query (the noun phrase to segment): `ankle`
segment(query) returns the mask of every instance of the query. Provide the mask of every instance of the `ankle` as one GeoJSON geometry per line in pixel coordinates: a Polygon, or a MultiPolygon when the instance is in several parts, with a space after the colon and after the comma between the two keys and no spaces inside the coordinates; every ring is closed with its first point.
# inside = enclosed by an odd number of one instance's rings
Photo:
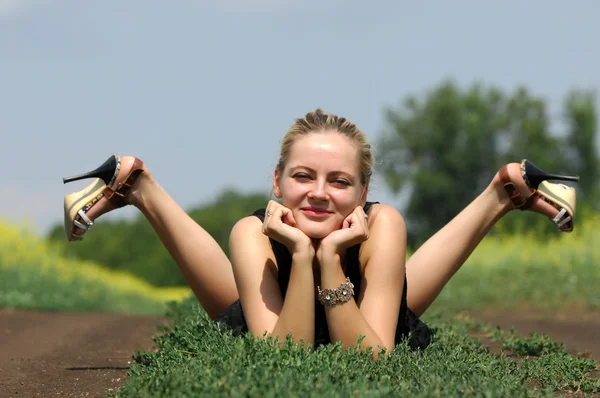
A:
{"type": "Polygon", "coordinates": [[[510,211],[513,210],[513,206],[509,197],[502,183],[495,177],[494,179],[488,186],[484,191],[484,195],[491,198],[492,202],[496,204],[495,209],[496,207],[497,212],[501,217],[510,211]]]}
{"type": "Polygon", "coordinates": [[[143,211],[146,206],[147,198],[151,196],[151,192],[155,190],[158,185],[153,177],[146,167],[144,167],[144,171],[137,179],[133,185],[126,199],[130,204],[143,211]]]}
{"type": "Polygon", "coordinates": [[[521,165],[520,163],[510,163],[498,171],[494,177],[491,185],[494,185],[503,198],[503,202],[507,200],[511,210],[514,207],[510,198],[513,195],[520,195],[523,200],[526,200],[536,191],[529,187],[523,177],[521,165]],[[504,185],[508,184],[512,185],[512,189],[517,191],[514,193],[509,193],[504,185]]]}

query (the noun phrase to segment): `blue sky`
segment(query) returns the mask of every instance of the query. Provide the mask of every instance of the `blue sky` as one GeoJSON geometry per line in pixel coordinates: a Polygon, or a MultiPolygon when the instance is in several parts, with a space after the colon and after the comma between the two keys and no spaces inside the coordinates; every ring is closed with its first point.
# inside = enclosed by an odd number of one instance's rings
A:
{"type": "MultiPolygon", "coordinates": [[[[422,94],[446,78],[453,78],[463,86],[478,81],[511,90],[522,84],[548,99],[557,118],[562,98],[570,88],[600,88],[600,2],[592,0],[560,1],[453,1],[423,2],[392,0],[373,1],[335,0],[200,0],[160,1],[0,0],[0,192],[0,217],[16,222],[28,220],[42,233],[62,219],[62,196],[86,185],[84,181],[63,186],[61,177],[94,168],[112,153],[136,155],[146,162],[155,176],[184,208],[210,200],[225,187],[268,192],[280,140],[294,119],[318,107],[348,117],[361,127],[374,144],[384,127],[383,110],[409,94],[422,94]]],[[[376,177],[369,198],[400,206],[400,199],[388,193],[382,180],[376,177]]],[[[132,217],[136,209],[124,209],[109,217],[132,217]]]]}

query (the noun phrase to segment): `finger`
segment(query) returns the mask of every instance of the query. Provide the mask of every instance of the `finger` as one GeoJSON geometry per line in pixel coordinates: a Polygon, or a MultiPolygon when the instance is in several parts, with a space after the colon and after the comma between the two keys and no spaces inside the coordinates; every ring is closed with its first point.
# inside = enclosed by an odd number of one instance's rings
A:
{"type": "Polygon", "coordinates": [[[268,204],[266,212],[266,216],[270,217],[273,219],[281,219],[283,215],[281,211],[282,207],[279,203],[272,200],[268,204]]]}
{"type": "Polygon", "coordinates": [[[344,220],[342,229],[348,228],[352,228],[352,227],[354,224],[351,219],[348,218],[344,220]]]}
{"type": "Polygon", "coordinates": [[[292,212],[289,208],[282,207],[282,211],[283,215],[282,220],[285,223],[290,226],[296,226],[296,222],[292,212]]]}
{"type": "Polygon", "coordinates": [[[358,225],[363,225],[361,224],[360,224],[364,218],[362,210],[360,206],[355,208],[351,214],[347,217],[345,221],[347,221],[350,227],[355,227],[358,225]]]}
{"type": "Polygon", "coordinates": [[[272,200],[270,200],[267,205],[265,212],[265,219],[266,217],[270,217],[273,215],[274,207],[274,201],[272,200]]]}
{"type": "Polygon", "coordinates": [[[360,206],[358,206],[355,210],[354,214],[356,214],[356,221],[366,228],[368,225],[368,216],[364,211],[364,209],[360,206]]]}
{"type": "Polygon", "coordinates": [[[353,229],[357,231],[363,231],[360,233],[364,233],[368,234],[368,221],[364,212],[363,208],[359,206],[355,210],[349,217],[349,221],[353,229]]]}
{"type": "Polygon", "coordinates": [[[353,213],[352,213],[346,217],[343,221],[342,225],[342,229],[351,228],[354,223],[353,220],[353,213]]]}
{"type": "Polygon", "coordinates": [[[270,201],[269,201],[265,211],[265,215],[263,223],[263,233],[266,233],[273,228],[273,221],[276,220],[276,215],[277,207],[278,203],[272,200],[270,201]]]}

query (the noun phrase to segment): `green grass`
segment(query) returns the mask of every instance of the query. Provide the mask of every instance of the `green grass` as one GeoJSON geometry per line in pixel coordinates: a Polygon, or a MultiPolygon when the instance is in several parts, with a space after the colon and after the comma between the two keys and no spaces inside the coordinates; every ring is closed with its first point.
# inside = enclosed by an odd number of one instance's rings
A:
{"type": "Polygon", "coordinates": [[[438,397],[472,395],[477,396],[553,396],[554,391],[575,391],[592,392],[600,390],[600,381],[589,376],[596,366],[593,361],[567,355],[563,347],[542,336],[520,339],[509,333],[494,332],[494,336],[524,356],[517,360],[505,355],[491,355],[486,347],[469,335],[472,330],[491,332],[489,327],[471,320],[437,312],[429,315],[426,321],[437,330],[434,342],[425,351],[412,351],[405,345],[399,345],[387,356],[377,362],[372,361],[371,353],[353,349],[344,352],[339,345],[322,346],[313,351],[287,343],[281,347],[275,343],[246,337],[235,337],[219,328],[192,300],[174,307],[174,323],[156,338],[158,353],[138,353],[135,357],[137,363],[130,371],[130,377],[123,388],[115,394],[120,397],[258,396],[262,397],[393,396],[438,397]]]}

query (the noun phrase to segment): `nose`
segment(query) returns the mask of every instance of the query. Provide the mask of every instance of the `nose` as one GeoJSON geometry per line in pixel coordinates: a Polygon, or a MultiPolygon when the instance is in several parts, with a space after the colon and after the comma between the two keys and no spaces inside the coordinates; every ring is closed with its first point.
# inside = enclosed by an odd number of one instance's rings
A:
{"type": "Polygon", "coordinates": [[[319,200],[323,201],[324,200],[328,200],[328,198],[327,187],[326,182],[315,182],[308,194],[309,199],[319,200]]]}

